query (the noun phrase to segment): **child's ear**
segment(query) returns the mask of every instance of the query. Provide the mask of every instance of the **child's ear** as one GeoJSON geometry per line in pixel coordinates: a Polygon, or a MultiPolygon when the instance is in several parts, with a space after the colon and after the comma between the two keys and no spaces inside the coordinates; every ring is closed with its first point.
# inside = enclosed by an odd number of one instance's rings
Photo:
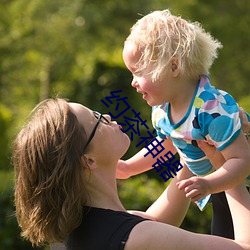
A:
{"type": "Polygon", "coordinates": [[[174,57],[171,59],[171,69],[174,77],[178,76],[180,72],[179,66],[179,62],[178,58],[174,57]]]}
{"type": "Polygon", "coordinates": [[[178,68],[176,64],[174,63],[173,62],[171,66],[172,72],[175,72],[177,69],[178,68]]]}

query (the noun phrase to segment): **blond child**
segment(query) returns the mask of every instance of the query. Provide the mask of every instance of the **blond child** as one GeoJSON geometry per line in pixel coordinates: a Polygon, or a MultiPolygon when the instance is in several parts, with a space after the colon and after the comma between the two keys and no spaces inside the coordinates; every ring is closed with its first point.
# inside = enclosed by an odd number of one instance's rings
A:
{"type": "MultiPolygon", "coordinates": [[[[236,102],[229,94],[212,86],[209,75],[209,70],[214,60],[217,56],[217,50],[222,47],[221,43],[205,32],[199,23],[193,23],[171,14],[169,10],[153,12],[141,18],[132,28],[130,34],[125,42],[123,53],[123,58],[126,66],[133,75],[132,85],[142,97],[152,108],[152,123],[161,139],[166,139],[163,144],[166,149],[179,153],[180,157],[195,176],[179,182],[179,188],[184,190],[187,197],[196,202],[209,195],[218,193],[237,185],[245,180],[250,173],[250,153],[249,146],[241,129],[241,123],[239,117],[239,110],[236,102]],[[212,165],[204,153],[197,145],[200,140],[205,141],[214,146],[220,151],[225,159],[225,163],[216,171],[213,171],[212,165]]],[[[117,177],[126,177],[140,173],[150,169],[154,161],[153,157],[145,157],[145,148],[127,161],[121,161],[118,166],[117,177]]],[[[228,216],[224,219],[230,221],[228,208],[228,216]]],[[[232,231],[228,237],[233,238],[232,231]]]]}

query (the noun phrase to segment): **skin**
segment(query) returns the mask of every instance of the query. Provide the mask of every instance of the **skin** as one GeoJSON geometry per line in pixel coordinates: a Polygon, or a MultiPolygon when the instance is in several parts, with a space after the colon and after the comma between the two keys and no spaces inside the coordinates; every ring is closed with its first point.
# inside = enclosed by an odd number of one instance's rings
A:
{"type": "MultiPolygon", "coordinates": [[[[177,181],[190,177],[188,169],[184,168],[171,183],[155,203],[145,212],[134,212],[152,220],[144,221],[136,225],[131,232],[125,246],[125,250],[155,249],[157,250],[200,249],[250,249],[250,241],[248,229],[250,221],[250,199],[244,186],[239,186],[227,191],[227,196],[230,208],[232,212],[235,228],[236,240],[231,240],[215,236],[196,234],[174,227],[179,225],[189,205],[189,200],[185,198],[185,193],[177,188],[177,181]],[[172,225],[164,224],[171,223],[172,225]]],[[[116,166],[121,156],[125,153],[128,148],[130,143],[129,139],[120,129],[116,122],[111,122],[109,125],[100,123],[87,151],[83,156],[83,160],[87,163],[90,171],[84,171],[86,175],[86,185],[91,201],[91,206],[126,212],[118,196],[116,181],[116,166]]],[[[69,104],[71,109],[76,115],[80,124],[84,127],[88,137],[97,121],[90,109],[78,104],[69,104]]],[[[104,116],[110,121],[109,115],[104,116]]],[[[211,156],[216,159],[216,153],[211,156]]]]}
{"type": "MultiPolygon", "coordinates": [[[[138,61],[141,56],[141,52],[131,43],[125,43],[123,54],[123,59],[126,66],[133,75],[133,79],[131,85],[135,88],[137,92],[142,94],[143,99],[151,106],[160,105],[166,102],[170,102],[170,121],[174,124],[180,121],[184,116],[188,109],[196,87],[197,79],[189,79],[181,75],[178,66],[178,60],[174,57],[165,71],[164,77],[154,82],[150,81],[150,76],[144,72],[137,73],[138,69],[138,61]]],[[[250,148],[242,132],[231,144],[221,151],[221,153],[226,162],[215,172],[204,177],[199,177],[195,176],[181,182],[177,186],[186,192],[186,197],[196,201],[210,194],[217,193],[223,191],[239,184],[245,180],[250,173],[250,148]]],[[[140,152],[125,162],[120,162],[117,177],[120,178],[127,175],[128,176],[143,172],[141,165],[144,165],[144,171],[149,170],[152,162],[151,159],[142,159],[143,154],[140,152]],[[126,174],[122,174],[122,171],[129,172],[126,174]]],[[[169,149],[170,143],[166,143],[166,148],[169,149]]]]}
{"type": "MultiPolygon", "coordinates": [[[[122,211],[126,211],[119,199],[117,193],[117,186],[115,178],[116,172],[116,167],[118,160],[127,150],[130,144],[130,141],[127,135],[120,130],[120,127],[114,120],[108,125],[100,123],[86,153],[84,154],[83,159],[87,164],[92,174],[85,170],[86,178],[88,181],[87,190],[91,197],[91,204],[90,202],[85,205],[96,207],[108,207],[115,210],[122,211]],[[102,188],[102,192],[96,189],[97,182],[102,188]]],[[[77,117],[79,123],[83,125],[88,137],[97,121],[91,110],[79,104],[73,103],[69,103],[70,107],[77,117]]],[[[110,122],[112,118],[108,115],[104,115],[110,122]]]]}
{"type": "MultiPolygon", "coordinates": [[[[226,161],[222,154],[218,153],[215,147],[210,145],[204,141],[198,141],[198,145],[206,154],[210,160],[210,161],[215,169],[219,169],[225,162],[226,161]],[[216,158],[212,157],[216,154],[216,158]]],[[[242,122],[242,129],[244,133],[248,133],[246,132],[249,131],[250,127],[250,122],[248,122],[247,116],[242,108],[240,108],[240,118],[242,122]]],[[[192,190],[189,194],[189,188],[188,184],[186,189],[185,183],[187,183],[188,182],[180,182],[176,184],[180,189],[185,191],[187,194],[187,198],[190,194],[190,199],[191,197],[193,201],[194,200],[196,199],[192,198],[192,190]]],[[[192,185],[192,178],[190,178],[191,180],[190,185],[192,185]]],[[[250,143],[249,140],[248,138],[248,143],[250,143]]]]}
{"type": "MultiPolygon", "coordinates": [[[[240,107],[240,118],[242,122],[242,129],[244,133],[250,133],[250,121],[249,123],[246,115],[243,109],[243,108],[240,107]]],[[[249,139],[248,137],[248,141],[249,143],[249,139]]]]}
{"type": "Polygon", "coordinates": [[[164,76],[162,78],[152,82],[149,74],[143,72],[137,73],[137,65],[138,61],[141,56],[141,52],[136,49],[132,44],[126,43],[124,47],[123,54],[123,59],[125,64],[128,69],[132,74],[133,78],[131,84],[131,86],[135,88],[138,93],[142,94],[142,98],[146,101],[149,106],[153,106],[160,105],[167,102],[171,103],[172,122],[176,123],[176,122],[180,121],[187,111],[195,90],[198,79],[189,79],[183,76],[180,76],[180,72],[178,68],[178,60],[175,58],[172,59],[170,63],[166,68],[164,72],[164,76]],[[178,110],[178,113],[174,112],[178,110]],[[185,82],[185,84],[181,83],[185,82]]]}

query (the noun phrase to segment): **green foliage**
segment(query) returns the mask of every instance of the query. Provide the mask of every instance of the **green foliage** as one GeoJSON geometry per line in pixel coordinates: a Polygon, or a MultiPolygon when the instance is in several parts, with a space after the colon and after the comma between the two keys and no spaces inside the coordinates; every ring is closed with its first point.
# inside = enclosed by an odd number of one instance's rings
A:
{"type": "Polygon", "coordinates": [[[250,113],[250,100],[249,102],[250,98],[250,95],[243,97],[239,100],[239,106],[243,108],[246,112],[250,113]]]}
{"type": "Polygon", "coordinates": [[[7,145],[9,140],[10,132],[9,128],[11,127],[12,118],[12,114],[10,110],[7,107],[0,103],[0,147],[1,148],[0,153],[0,169],[7,169],[9,165],[9,155],[10,149],[7,145]]]}
{"type": "Polygon", "coordinates": [[[141,175],[133,177],[127,180],[119,180],[119,186],[118,184],[119,190],[119,198],[120,196],[122,202],[127,209],[145,211],[159,196],[163,191],[166,186],[167,185],[163,185],[164,182],[160,183],[157,180],[148,178],[148,176],[144,174],[141,174],[141,175]]]}
{"type": "Polygon", "coordinates": [[[248,78],[249,74],[248,66],[250,59],[246,56],[250,38],[247,26],[249,19],[249,4],[244,0],[236,2],[232,0],[228,1],[225,7],[223,2],[214,1],[204,2],[196,0],[190,0],[181,2],[166,0],[158,0],[154,1],[144,0],[133,1],[129,3],[110,0],[104,1],[76,0],[72,1],[66,0],[60,1],[38,0],[34,1],[20,0],[0,1],[0,53],[1,57],[0,64],[0,102],[9,108],[13,114],[15,119],[9,130],[14,131],[13,127],[28,113],[37,102],[49,96],[60,95],[74,101],[78,101],[94,108],[101,106],[99,100],[112,90],[123,89],[132,101],[132,105],[145,114],[146,119],[150,119],[150,112],[147,106],[129,85],[131,79],[122,61],[121,54],[123,43],[129,32],[130,28],[139,17],[157,9],[170,8],[174,14],[181,14],[184,18],[200,21],[206,29],[222,42],[224,46],[219,57],[211,71],[213,81],[215,85],[230,92],[238,100],[245,96],[249,96],[248,78]]]}
{"type": "MultiPolygon", "coordinates": [[[[211,77],[213,82],[218,88],[226,90],[232,94],[243,108],[250,112],[250,90],[248,80],[250,76],[249,66],[250,62],[249,52],[250,34],[248,26],[250,19],[250,6],[247,0],[236,1],[232,0],[224,1],[213,0],[209,1],[190,0],[182,1],[158,0],[117,1],[109,0],[36,0],[32,1],[24,0],[1,0],[0,5],[0,147],[0,169],[8,169],[11,149],[11,142],[30,110],[41,100],[50,96],[60,95],[74,101],[83,103],[93,109],[107,113],[111,110],[104,106],[101,101],[112,91],[122,90],[122,97],[128,97],[128,102],[132,108],[141,113],[141,117],[146,120],[151,132],[150,109],[137,93],[130,86],[131,77],[122,60],[121,54],[124,41],[128,34],[130,28],[140,16],[154,10],[169,8],[174,13],[188,19],[201,22],[205,29],[222,42],[224,46],[211,70],[211,77]]],[[[121,195],[127,207],[143,209],[149,205],[163,189],[162,181],[151,172],[145,176],[135,177],[120,183],[121,195]]],[[[201,214],[193,204],[183,225],[195,231],[208,231],[209,218],[211,217],[211,208],[201,214]]],[[[7,197],[12,193],[6,189],[1,196],[1,201],[10,213],[14,211],[10,201],[7,197]]],[[[125,158],[129,157],[139,150],[136,146],[139,137],[135,137],[125,158]]],[[[1,184],[5,176],[0,176],[1,184]]],[[[2,223],[8,223],[2,219],[2,223]]],[[[147,132],[143,129],[142,134],[147,132]]]]}
{"type": "Polygon", "coordinates": [[[250,57],[248,56],[249,52],[250,33],[248,26],[250,19],[249,13],[250,9],[249,0],[233,1],[231,0],[226,2],[213,0],[200,2],[201,1],[196,0],[194,5],[189,7],[189,18],[195,21],[198,21],[203,24],[204,28],[223,44],[223,47],[220,52],[219,55],[211,69],[211,73],[213,80],[213,84],[222,89],[230,93],[237,100],[244,96],[249,96],[250,92],[248,81],[250,73],[249,70],[250,57]]]}
{"type": "Polygon", "coordinates": [[[212,209],[212,205],[210,203],[208,206],[205,210],[201,212],[195,203],[192,202],[185,218],[181,226],[181,228],[185,229],[189,231],[199,233],[203,233],[210,234],[211,230],[212,209]]]}

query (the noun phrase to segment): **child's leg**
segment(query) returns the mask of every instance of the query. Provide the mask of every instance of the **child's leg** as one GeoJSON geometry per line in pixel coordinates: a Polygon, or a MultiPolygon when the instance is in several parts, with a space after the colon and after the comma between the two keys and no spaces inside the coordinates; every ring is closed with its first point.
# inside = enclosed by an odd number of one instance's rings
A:
{"type": "Polygon", "coordinates": [[[228,204],[227,199],[224,192],[220,192],[222,193],[213,194],[212,197],[212,205],[213,209],[211,234],[214,235],[221,236],[227,238],[234,239],[234,232],[232,219],[230,210],[228,204]]]}

